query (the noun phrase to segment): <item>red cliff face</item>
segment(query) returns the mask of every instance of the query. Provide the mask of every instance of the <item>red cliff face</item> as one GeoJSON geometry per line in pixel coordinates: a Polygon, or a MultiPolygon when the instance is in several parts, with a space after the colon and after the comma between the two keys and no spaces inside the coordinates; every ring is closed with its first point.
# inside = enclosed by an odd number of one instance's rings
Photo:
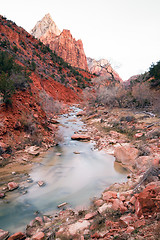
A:
{"type": "Polygon", "coordinates": [[[63,30],[61,34],[58,36],[54,38],[51,37],[51,39],[47,38],[44,39],[43,36],[39,39],[46,44],[49,44],[50,48],[54,51],[67,62],[71,64],[72,66],[87,70],[88,70],[87,61],[83,48],[83,44],[81,40],[76,41],[75,38],[73,38],[69,30],[63,30]]]}
{"type": "Polygon", "coordinates": [[[48,13],[42,20],[38,22],[31,32],[32,35],[41,40],[44,44],[48,44],[52,50],[56,52],[57,55],[63,58],[63,59],[74,67],[80,68],[86,70],[88,70],[88,68],[86,56],[84,52],[82,40],[78,40],[76,41],[71,34],[69,30],[63,30],[61,33],[56,31],[55,32],[55,28],[58,29],[55,25],[55,24],[48,13]],[[44,25],[44,21],[45,19],[45,23],[44,25]],[[54,24],[54,28],[53,27],[54,24]]]}

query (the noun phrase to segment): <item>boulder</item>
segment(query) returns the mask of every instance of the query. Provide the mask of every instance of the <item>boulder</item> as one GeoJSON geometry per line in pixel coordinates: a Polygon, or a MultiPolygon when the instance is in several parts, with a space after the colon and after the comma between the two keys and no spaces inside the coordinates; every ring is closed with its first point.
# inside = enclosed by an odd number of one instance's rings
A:
{"type": "Polygon", "coordinates": [[[8,185],[9,192],[10,191],[14,190],[19,187],[19,185],[15,182],[9,182],[8,185]]]}
{"type": "Polygon", "coordinates": [[[116,161],[121,163],[125,165],[129,165],[133,166],[134,165],[136,161],[135,161],[138,156],[139,152],[138,149],[137,149],[130,144],[128,143],[123,143],[125,144],[121,144],[121,145],[116,147],[114,153],[114,155],[116,159],[116,161]]]}
{"type": "Polygon", "coordinates": [[[45,185],[45,182],[43,181],[38,181],[38,182],[39,187],[41,187],[45,185]]]}
{"type": "Polygon", "coordinates": [[[5,230],[0,229],[0,240],[4,240],[7,239],[8,235],[9,237],[9,232],[7,231],[3,231],[5,230]]]}
{"type": "Polygon", "coordinates": [[[77,113],[77,116],[81,116],[86,115],[86,112],[85,111],[81,111],[77,113]]]}
{"type": "Polygon", "coordinates": [[[146,224],[144,219],[138,219],[138,220],[134,222],[134,227],[137,228],[138,228],[145,225],[146,224]]]}
{"type": "Polygon", "coordinates": [[[37,156],[39,155],[39,147],[35,146],[29,146],[31,147],[27,147],[25,148],[25,152],[26,152],[32,155],[37,156]]]}
{"type": "Polygon", "coordinates": [[[134,218],[132,216],[128,215],[123,215],[125,216],[120,217],[120,221],[118,222],[120,222],[120,226],[123,227],[127,227],[134,222],[134,218]]]}
{"type": "Polygon", "coordinates": [[[127,211],[127,209],[124,205],[122,201],[118,199],[114,199],[113,202],[112,209],[116,211],[118,211],[118,210],[123,213],[126,211],[127,211]]]}
{"type": "Polygon", "coordinates": [[[59,124],[59,121],[53,118],[51,118],[49,122],[52,124],[59,124]]]}
{"type": "Polygon", "coordinates": [[[70,235],[74,235],[78,232],[83,230],[89,227],[90,223],[89,221],[85,220],[79,220],[79,221],[70,225],[69,226],[69,230],[68,228],[70,235]]]}
{"type": "Polygon", "coordinates": [[[97,214],[97,212],[91,212],[93,213],[88,213],[86,214],[84,219],[87,220],[93,219],[97,214]]]}
{"type": "Polygon", "coordinates": [[[2,142],[0,142],[0,154],[2,154],[7,151],[7,148],[10,147],[6,144],[2,142]]]}
{"type": "Polygon", "coordinates": [[[5,197],[5,193],[0,192],[0,198],[4,198],[5,197]]]}
{"type": "Polygon", "coordinates": [[[137,199],[135,203],[135,212],[138,217],[141,217],[142,215],[142,210],[139,200],[137,199]]]}
{"type": "Polygon", "coordinates": [[[103,205],[98,208],[98,212],[101,214],[109,209],[113,208],[112,207],[112,203],[104,203],[103,205]]]}
{"type": "Polygon", "coordinates": [[[135,138],[140,138],[145,134],[141,133],[136,133],[135,136],[135,138]]]}
{"type": "Polygon", "coordinates": [[[21,232],[18,232],[14,234],[9,237],[8,240],[22,240],[26,238],[26,235],[25,234],[21,232]]]}
{"type": "Polygon", "coordinates": [[[151,183],[140,193],[139,193],[137,202],[138,200],[141,210],[141,212],[144,214],[149,214],[147,213],[154,214],[156,212],[160,212],[160,207],[159,209],[157,202],[158,204],[160,197],[159,199],[160,191],[160,187],[159,185],[155,183],[151,183]]]}
{"type": "Polygon", "coordinates": [[[32,236],[32,240],[41,240],[45,239],[45,234],[42,232],[38,232],[32,236]]]}
{"type": "Polygon", "coordinates": [[[90,141],[91,137],[90,139],[90,136],[81,134],[75,134],[71,136],[72,141],[73,140],[77,140],[82,141],[80,140],[85,141],[90,141]]]}
{"type": "Polygon", "coordinates": [[[133,226],[129,226],[126,231],[127,235],[128,234],[132,233],[135,229],[133,226]]]}
{"type": "Polygon", "coordinates": [[[103,205],[104,201],[101,199],[99,199],[94,202],[95,206],[99,207],[103,205]]]}
{"type": "Polygon", "coordinates": [[[109,191],[102,193],[102,199],[105,201],[107,201],[113,198],[114,199],[118,198],[117,197],[117,192],[109,191]]]}

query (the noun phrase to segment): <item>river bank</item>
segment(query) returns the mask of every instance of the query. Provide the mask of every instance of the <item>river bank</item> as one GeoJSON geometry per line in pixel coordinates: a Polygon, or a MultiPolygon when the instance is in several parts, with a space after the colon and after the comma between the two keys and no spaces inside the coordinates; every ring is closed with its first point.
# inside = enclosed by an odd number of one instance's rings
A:
{"type": "MultiPolygon", "coordinates": [[[[93,200],[91,207],[86,210],[82,210],[78,211],[69,209],[63,210],[56,214],[51,216],[38,216],[28,225],[25,233],[20,233],[9,239],[20,239],[24,238],[31,239],[115,239],[158,239],[159,237],[159,198],[160,187],[159,180],[159,174],[157,166],[159,159],[159,137],[157,128],[159,127],[159,119],[155,117],[146,117],[146,113],[137,113],[135,114],[131,111],[124,111],[114,110],[110,113],[102,108],[97,111],[77,113],[87,124],[87,133],[96,143],[96,147],[104,150],[111,154],[117,155],[117,161],[120,162],[130,170],[127,183],[114,184],[107,188],[102,194],[100,198],[93,200]],[[148,176],[137,188],[135,188],[143,177],[147,169],[152,166],[154,167],[153,171],[148,176]],[[123,134],[119,132],[123,130],[123,134]],[[21,234],[22,238],[18,238],[21,234]],[[137,148],[137,143],[139,147],[137,148]]],[[[86,131],[80,131],[86,134],[86,131]]]]}

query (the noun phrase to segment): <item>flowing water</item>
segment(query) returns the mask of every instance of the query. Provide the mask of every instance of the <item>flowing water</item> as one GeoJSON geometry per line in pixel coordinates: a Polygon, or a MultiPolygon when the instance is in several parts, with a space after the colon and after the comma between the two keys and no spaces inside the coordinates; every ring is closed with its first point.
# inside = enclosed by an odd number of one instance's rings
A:
{"type": "Polygon", "coordinates": [[[40,164],[33,168],[30,174],[30,178],[34,181],[29,186],[27,190],[27,194],[23,195],[16,190],[10,193],[8,197],[9,201],[8,203],[0,202],[0,229],[8,230],[12,233],[18,231],[22,231],[29,221],[35,217],[34,213],[37,211],[41,213],[48,213],[54,210],[58,212],[57,205],[66,202],[72,207],[85,207],[89,205],[91,198],[100,196],[101,192],[108,186],[116,182],[122,182],[127,180],[127,171],[115,163],[114,162],[114,157],[107,154],[102,151],[94,150],[94,142],[83,142],[71,140],[73,133],[83,129],[85,126],[83,122],[75,116],[80,109],[73,107],[71,113],[62,115],[59,120],[61,124],[59,128],[59,135],[63,135],[64,140],[60,145],[49,150],[40,164]],[[37,182],[41,180],[45,182],[45,186],[39,188],[37,182]]]}

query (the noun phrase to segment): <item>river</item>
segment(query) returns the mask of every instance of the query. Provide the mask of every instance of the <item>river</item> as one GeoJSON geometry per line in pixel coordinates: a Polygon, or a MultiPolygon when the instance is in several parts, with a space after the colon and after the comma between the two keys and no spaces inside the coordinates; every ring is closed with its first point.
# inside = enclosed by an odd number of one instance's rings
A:
{"type": "Polygon", "coordinates": [[[85,130],[85,125],[76,115],[80,108],[72,107],[70,113],[62,115],[59,119],[60,123],[59,131],[59,135],[63,135],[63,141],[57,146],[49,150],[44,157],[41,163],[36,165],[31,171],[30,174],[31,183],[26,183],[27,192],[24,196],[18,189],[8,194],[8,203],[1,200],[0,205],[0,228],[7,230],[13,233],[24,230],[26,225],[35,217],[34,213],[37,212],[45,214],[58,210],[56,206],[66,201],[71,208],[84,208],[88,206],[93,197],[99,197],[106,187],[116,182],[122,182],[126,181],[128,172],[114,162],[114,157],[103,152],[94,149],[94,142],[83,142],[71,140],[73,133],[81,130],[85,130]],[[37,183],[39,181],[44,181],[46,185],[39,187],[37,183]]]}

